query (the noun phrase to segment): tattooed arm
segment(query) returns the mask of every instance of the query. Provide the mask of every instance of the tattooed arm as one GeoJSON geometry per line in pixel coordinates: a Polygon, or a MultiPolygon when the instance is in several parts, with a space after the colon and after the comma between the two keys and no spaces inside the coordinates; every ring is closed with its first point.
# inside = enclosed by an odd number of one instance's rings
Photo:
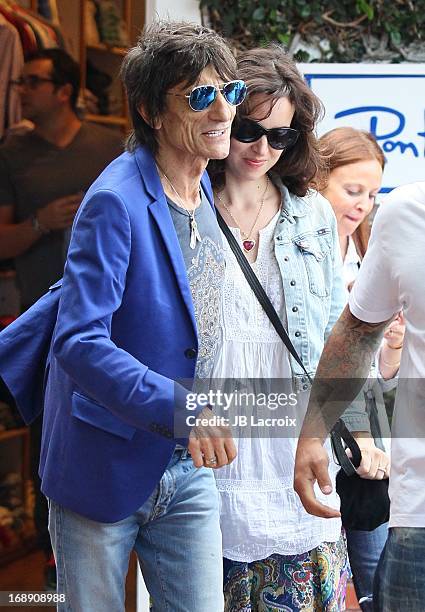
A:
{"type": "Polygon", "coordinates": [[[319,363],[311,393],[307,412],[298,444],[295,467],[294,487],[308,513],[327,518],[340,516],[339,512],[318,502],[314,496],[313,484],[317,481],[323,493],[328,494],[333,490],[328,472],[328,455],[322,445],[333,426],[349,404],[353,401],[362,388],[369,373],[371,363],[378,347],[384,330],[388,322],[376,323],[367,323],[359,320],[352,314],[347,306],[336,323],[326,344],[319,363]]]}

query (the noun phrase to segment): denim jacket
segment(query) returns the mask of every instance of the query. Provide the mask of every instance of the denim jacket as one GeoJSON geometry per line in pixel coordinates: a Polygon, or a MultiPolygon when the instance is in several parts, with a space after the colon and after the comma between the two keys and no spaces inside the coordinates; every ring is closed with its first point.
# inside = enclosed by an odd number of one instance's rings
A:
{"type": "MultiPolygon", "coordinates": [[[[316,371],[326,338],[340,315],[346,303],[346,293],[342,271],[342,261],[335,217],[331,206],[327,200],[316,191],[310,190],[305,197],[299,197],[289,192],[279,179],[272,175],[272,180],[282,193],[282,202],[281,211],[274,234],[274,249],[282,277],[285,301],[288,334],[308,373],[313,377],[316,371]]],[[[344,414],[350,420],[350,429],[362,431],[369,430],[369,423],[365,408],[358,404],[350,406],[344,414]]],[[[290,360],[296,391],[306,391],[309,387],[308,381],[300,365],[290,355],[290,360]]]]}

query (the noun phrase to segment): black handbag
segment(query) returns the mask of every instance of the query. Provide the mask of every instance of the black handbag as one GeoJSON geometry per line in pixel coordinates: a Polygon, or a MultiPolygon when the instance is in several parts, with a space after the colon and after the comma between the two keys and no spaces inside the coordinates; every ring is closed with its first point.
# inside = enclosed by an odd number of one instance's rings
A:
{"type": "Polygon", "coordinates": [[[356,471],[361,461],[361,451],[356,441],[340,418],[331,432],[331,437],[334,454],[341,468],[336,477],[336,489],[341,501],[341,513],[342,523],[345,528],[355,530],[371,531],[389,520],[390,501],[388,494],[389,479],[373,480],[361,478],[356,471]],[[345,447],[350,449],[352,455],[351,460],[346,453],[345,447]]]}
{"type": "MultiPolygon", "coordinates": [[[[331,440],[335,456],[341,468],[336,476],[336,488],[341,500],[341,510],[342,524],[348,529],[370,531],[389,520],[388,479],[382,480],[370,480],[361,478],[356,471],[361,462],[361,451],[356,441],[340,418],[331,432],[331,440]],[[351,462],[346,453],[342,440],[351,451],[352,455],[351,462]]],[[[245,276],[255,295],[269,318],[273,326],[288,350],[303,370],[311,384],[312,380],[281,322],[280,318],[236,240],[220,213],[216,210],[218,223],[228,242],[245,276]]]]}

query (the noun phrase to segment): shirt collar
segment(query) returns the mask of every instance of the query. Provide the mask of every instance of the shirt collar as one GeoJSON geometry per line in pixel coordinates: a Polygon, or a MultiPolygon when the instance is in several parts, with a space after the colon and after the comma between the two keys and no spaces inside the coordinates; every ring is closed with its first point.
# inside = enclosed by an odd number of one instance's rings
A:
{"type": "Polygon", "coordinates": [[[313,196],[315,192],[311,190],[307,193],[305,197],[300,197],[290,193],[287,187],[283,183],[280,177],[271,171],[270,178],[275,186],[279,189],[282,197],[281,216],[287,218],[289,221],[294,222],[294,217],[302,217],[308,214],[312,210],[311,196],[313,196]]]}

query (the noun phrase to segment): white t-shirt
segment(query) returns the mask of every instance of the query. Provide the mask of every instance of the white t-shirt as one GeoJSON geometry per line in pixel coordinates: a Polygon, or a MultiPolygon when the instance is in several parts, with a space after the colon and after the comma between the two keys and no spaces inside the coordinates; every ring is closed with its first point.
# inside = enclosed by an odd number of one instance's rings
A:
{"type": "Polygon", "coordinates": [[[349,299],[350,310],[354,316],[363,321],[374,323],[386,321],[403,308],[406,321],[406,328],[392,428],[390,495],[391,502],[390,527],[425,527],[425,182],[419,182],[398,188],[389,195],[378,211],[373,225],[370,243],[349,299]]]}

